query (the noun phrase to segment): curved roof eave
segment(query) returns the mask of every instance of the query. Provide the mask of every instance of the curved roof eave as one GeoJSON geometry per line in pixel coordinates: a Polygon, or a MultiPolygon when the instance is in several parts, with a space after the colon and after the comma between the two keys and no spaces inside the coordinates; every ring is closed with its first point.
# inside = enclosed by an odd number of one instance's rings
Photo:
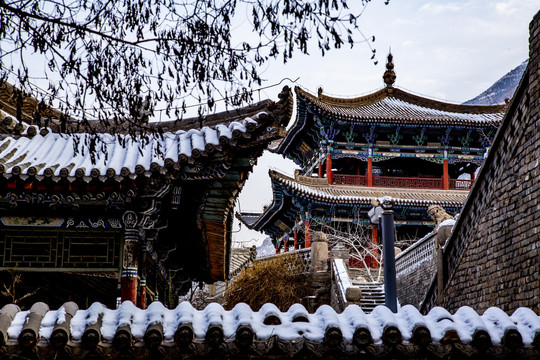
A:
{"type": "Polygon", "coordinates": [[[366,123],[407,124],[418,124],[429,125],[452,124],[463,126],[499,126],[506,110],[506,105],[483,106],[454,104],[419,96],[392,86],[388,86],[384,88],[363,96],[352,98],[331,97],[320,92],[316,96],[296,85],[295,92],[297,99],[297,114],[294,124],[273,152],[285,154],[296,137],[308,126],[307,117],[302,115],[306,103],[313,109],[317,110],[326,115],[346,121],[356,121],[361,120],[366,123]]]}
{"type": "Polygon", "coordinates": [[[403,189],[363,187],[316,184],[311,184],[303,177],[299,176],[295,179],[291,178],[286,175],[273,171],[270,175],[273,181],[282,184],[292,191],[299,193],[314,200],[329,203],[357,205],[358,204],[371,204],[373,200],[385,195],[392,196],[398,205],[414,205],[427,206],[431,205],[462,206],[467,196],[468,192],[447,190],[436,190],[420,189],[420,191],[415,191],[415,189],[403,189]]]}

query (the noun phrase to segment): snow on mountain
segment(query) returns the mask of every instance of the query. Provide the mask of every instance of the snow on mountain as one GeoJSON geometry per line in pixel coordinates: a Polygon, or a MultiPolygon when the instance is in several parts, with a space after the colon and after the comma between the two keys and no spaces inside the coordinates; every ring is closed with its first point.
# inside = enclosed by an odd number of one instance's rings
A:
{"type": "Polygon", "coordinates": [[[525,69],[528,63],[528,59],[517,67],[509,72],[497,81],[489,88],[474,98],[463,103],[465,105],[491,105],[504,104],[506,99],[511,99],[517,87],[525,69]]]}

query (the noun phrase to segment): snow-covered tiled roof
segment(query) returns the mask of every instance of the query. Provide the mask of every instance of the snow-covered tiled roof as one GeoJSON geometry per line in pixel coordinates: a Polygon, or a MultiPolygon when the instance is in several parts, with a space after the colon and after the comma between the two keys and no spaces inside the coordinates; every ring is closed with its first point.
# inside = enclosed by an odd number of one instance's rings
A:
{"type": "Polygon", "coordinates": [[[275,171],[270,171],[270,177],[292,189],[308,196],[308,197],[332,203],[371,203],[371,200],[380,198],[384,196],[390,196],[395,200],[396,204],[407,205],[417,204],[428,205],[435,205],[462,206],[468,194],[467,192],[455,190],[417,189],[378,188],[374,187],[366,187],[343,185],[321,185],[315,184],[309,179],[304,177],[298,176],[294,179],[275,171]]]}
{"type": "Polygon", "coordinates": [[[330,97],[321,94],[317,97],[297,87],[296,91],[298,95],[306,99],[326,114],[335,116],[342,120],[360,120],[366,123],[415,123],[438,124],[473,125],[499,125],[505,112],[505,106],[471,106],[446,103],[414,95],[399,89],[392,88],[390,93],[386,88],[370,95],[352,99],[330,97]]]}
{"type": "MultiPolygon", "coordinates": [[[[242,120],[200,129],[181,130],[164,133],[162,137],[150,135],[143,139],[126,135],[99,134],[95,136],[84,134],[61,134],[48,131],[36,131],[34,137],[24,136],[17,137],[7,136],[0,139],[0,172],[29,174],[44,175],[48,171],[54,176],[60,176],[62,169],[72,178],[79,170],[85,176],[90,176],[93,172],[104,176],[109,170],[117,174],[134,173],[138,167],[143,171],[150,171],[153,164],[162,167],[168,161],[175,165],[180,161],[188,161],[220,150],[222,145],[232,143],[238,138],[249,135],[259,124],[256,119],[267,112],[261,112],[253,118],[249,117],[242,120]],[[88,149],[95,148],[94,154],[88,149]]],[[[26,133],[30,127],[26,127],[26,133]]]]}
{"type": "Polygon", "coordinates": [[[21,334],[28,329],[34,331],[45,345],[58,328],[68,331],[73,343],[78,344],[89,329],[99,332],[104,344],[111,343],[119,330],[127,330],[135,341],[142,341],[150,327],[160,326],[164,343],[174,344],[176,330],[186,326],[193,330],[194,342],[204,342],[207,334],[212,327],[220,327],[226,343],[234,341],[238,328],[247,326],[252,330],[256,340],[266,340],[273,338],[285,342],[309,341],[315,343],[322,343],[328,329],[339,329],[344,344],[354,344],[356,330],[367,329],[374,343],[379,345],[383,340],[383,333],[390,326],[397,328],[404,342],[410,342],[415,328],[422,326],[429,331],[433,343],[440,343],[449,331],[453,331],[462,343],[470,343],[480,329],[488,334],[492,344],[500,344],[508,331],[513,330],[519,333],[525,346],[531,345],[540,331],[540,318],[530,309],[520,308],[510,316],[498,308],[490,308],[481,315],[469,307],[463,307],[452,314],[442,308],[433,308],[425,317],[411,305],[404,306],[394,313],[384,306],[378,306],[370,314],[366,314],[356,305],[349,306],[341,313],[337,313],[330,307],[324,304],[311,314],[300,304],[293,305],[284,313],[272,304],[266,304],[258,311],[253,311],[247,304],[238,304],[228,312],[216,303],[209,304],[204,310],[196,310],[187,302],[182,303],[174,309],[168,309],[158,302],[152,302],[146,311],[136,308],[131,302],[124,302],[117,310],[109,309],[96,302],[85,310],[79,310],[75,303],[67,303],[58,310],[49,310],[45,303],[37,303],[28,311],[20,311],[16,305],[5,305],[0,312],[0,341],[10,345],[16,344],[21,334]],[[268,325],[268,317],[273,317],[272,325],[268,325]]]}
{"type": "Polygon", "coordinates": [[[230,263],[229,268],[229,276],[234,276],[239,273],[242,269],[246,268],[251,262],[255,260],[257,253],[255,246],[249,248],[235,248],[231,249],[230,263]]]}
{"type": "Polygon", "coordinates": [[[372,121],[383,121],[385,120],[394,122],[429,121],[445,123],[449,122],[466,125],[474,123],[479,124],[496,124],[500,123],[503,113],[460,113],[429,108],[414,104],[392,97],[387,97],[378,102],[360,107],[344,107],[326,104],[313,100],[316,104],[326,111],[333,114],[337,114],[346,119],[362,119],[367,122],[372,121]]]}

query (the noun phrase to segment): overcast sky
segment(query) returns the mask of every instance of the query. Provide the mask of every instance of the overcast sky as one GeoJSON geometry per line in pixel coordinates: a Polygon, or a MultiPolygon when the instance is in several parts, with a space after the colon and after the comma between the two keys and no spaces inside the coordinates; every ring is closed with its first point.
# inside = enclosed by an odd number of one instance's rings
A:
{"type": "MultiPolygon", "coordinates": [[[[539,0],[517,0],[495,1],[489,0],[447,1],[392,0],[385,6],[383,0],[372,0],[363,13],[360,24],[361,29],[366,37],[376,36],[376,41],[371,45],[377,49],[378,66],[373,64],[370,48],[361,44],[351,50],[347,49],[328,53],[323,59],[314,48],[309,57],[298,54],[285,65],[278,62],[269,64],[263,74],[267,85],[278,83],[284,78],[299,79],[297,84],[314,93],[321,85],[327,94],[349,97],[368,93],[383,87],[382,75],[385,69],[386,56],[390,47],[394,58],[397,86],[425,96],[460,103],[470,99],[485,90],[501,77],[528,58],[528,26],[532,18],[540,9],[539,0]]],[[[242,211],[262,211],[262,206],[272,202],[272,195],[268,172],[269,166],[291,175],[294,170],[292,163],[275,154],[265,154],[260,160],[240,195],[238,203],[242,211]]],[[[266,236],[257,232],[246,230],[244,225],[238,233],[239,225],[235,219],[233,239],[235,243],[254,244],[249,240],[256,239],[259,244],[266,236]]],[[[282,86],[261,91],[260,98],[277,99],[277,94],[282,86]]]]}

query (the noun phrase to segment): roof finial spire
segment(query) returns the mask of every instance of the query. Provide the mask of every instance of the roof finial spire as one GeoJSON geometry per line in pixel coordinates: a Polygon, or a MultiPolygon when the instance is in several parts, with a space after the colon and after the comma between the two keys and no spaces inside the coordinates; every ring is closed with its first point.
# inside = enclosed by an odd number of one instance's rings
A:
{"type": "Polygon", "coordinates": [[[387,87],[393,87],[396,77],[396,75],[394,71],[393,56],[390,49],[389,53],[387,57],[387,62],[386,66],[387,70],[385,72],[383,76],[383,79],[387,87]]]}

